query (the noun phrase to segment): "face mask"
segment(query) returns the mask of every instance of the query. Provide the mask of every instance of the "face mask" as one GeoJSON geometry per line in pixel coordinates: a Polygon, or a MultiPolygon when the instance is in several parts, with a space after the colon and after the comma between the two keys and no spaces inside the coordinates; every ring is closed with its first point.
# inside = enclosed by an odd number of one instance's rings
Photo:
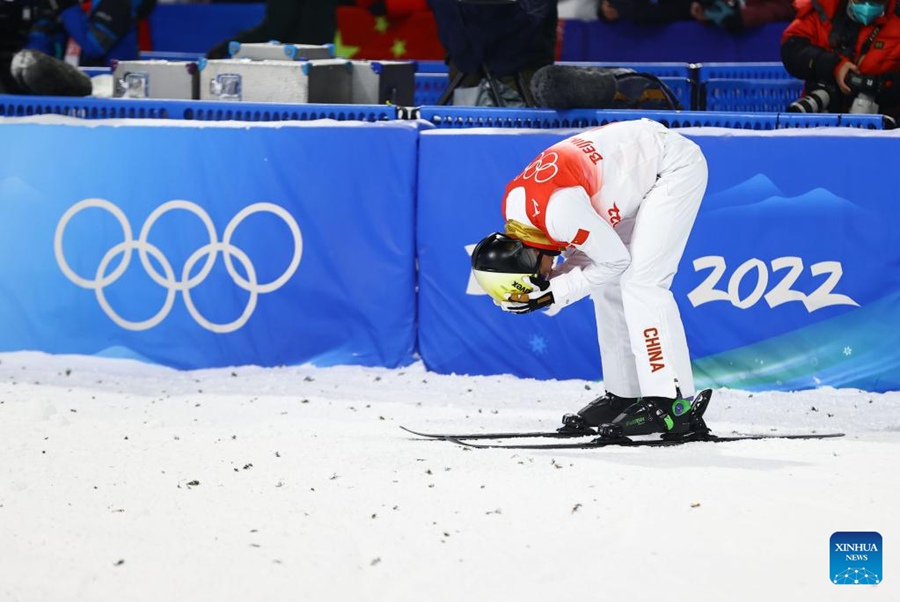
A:
{"type": "Polygon", "coordinates": [[[850,2],[848,5],[848,13],[851,18],[864,25],[869,25],[884,13],[884,5],[880,3],[866,2],[850,2]]]}

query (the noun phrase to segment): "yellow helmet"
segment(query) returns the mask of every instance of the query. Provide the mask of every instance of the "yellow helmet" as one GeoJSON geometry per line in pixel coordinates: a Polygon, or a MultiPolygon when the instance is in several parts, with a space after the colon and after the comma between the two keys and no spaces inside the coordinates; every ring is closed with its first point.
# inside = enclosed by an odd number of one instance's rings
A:
{"type": "Polygon", "coordinates": [[[472,255],[472,263],[473,275],[481,287],[494,299],[499,302],[507,301],[510,294],[518,293],[525,294],[531,293],[534,288],[527,279],[538,275],[542,255],[548,252],[527,245],[520,240],[495,232],[481,240],[476,246],[472,255]]]}

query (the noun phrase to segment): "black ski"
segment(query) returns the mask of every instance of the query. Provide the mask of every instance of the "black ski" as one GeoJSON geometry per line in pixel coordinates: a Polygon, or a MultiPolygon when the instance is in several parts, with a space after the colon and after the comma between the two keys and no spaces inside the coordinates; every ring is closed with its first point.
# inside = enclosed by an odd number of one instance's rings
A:
{"type": "Polygon", "coordinates": [[[399,428],[412,434],[422,437],[438,440],[466,440],[489,439],[537,438],[568,438],[596,436],[594,431],[581,432],[535,431],[533,432],[511,432],[463,433],[427,433],[419,432],[403,426],[399,428]]]}
{"type": "Polygon", "coordinates": [[[466,440],[449,438],[444,439],[466,447],[484,449],[561,450],[574,449],[591,449],[607,447],[664,447],[682,445],[690,443],[721,443],[741,441],[778,439],[807,440],[843,437],[845,433],[823,433],[821,434],[755,434],[724,436],[718,436],[710,435],[702,438],[678,440],[655,439],[647,440],[621,440],[605,441],[593,440],[585,442],[565,443],[530,444],[476,443],[470,443],[466,440]]]}

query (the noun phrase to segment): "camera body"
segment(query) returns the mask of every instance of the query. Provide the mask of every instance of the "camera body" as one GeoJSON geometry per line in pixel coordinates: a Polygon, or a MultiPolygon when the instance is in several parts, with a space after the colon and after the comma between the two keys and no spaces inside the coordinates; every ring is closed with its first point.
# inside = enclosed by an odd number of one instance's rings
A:
{"type": "Polygon", "coordinates": [[[875,99],[881,88],[881,81],[879,77],[852,72],[848,72],[845,81],[848,87],[856,93],[849,110],[850,113],[861,114],[876,114],[879,110],[879,106],[875,99]]]}

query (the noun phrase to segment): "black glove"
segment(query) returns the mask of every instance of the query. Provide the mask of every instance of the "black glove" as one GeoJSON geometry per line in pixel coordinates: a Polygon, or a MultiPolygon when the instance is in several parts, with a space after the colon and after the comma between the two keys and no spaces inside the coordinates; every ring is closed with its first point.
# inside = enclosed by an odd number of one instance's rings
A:
{"type": "Polygon", "coordinates": [[[528,278],[530,284],[534,286],[534,290],[527,294],[515,293],[516,299],[511,299],[497,304],[505,311],[518,314],[529,313],[550,306],[554,301],[554,296],[551,287],[550,281],[539,276],[532,276],[528,278]]]}

